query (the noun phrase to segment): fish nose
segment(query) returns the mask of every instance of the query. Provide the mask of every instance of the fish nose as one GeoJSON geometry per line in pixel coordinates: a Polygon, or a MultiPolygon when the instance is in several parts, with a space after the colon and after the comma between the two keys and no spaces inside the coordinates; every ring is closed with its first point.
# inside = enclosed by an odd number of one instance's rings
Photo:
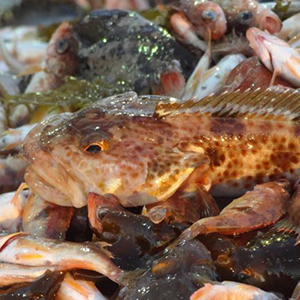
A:
{"type": "Polygon", "coordinates": [[[214,22],[217,18],[217,14],[214,12],[210,10],[205,10],[204,12],[203,10],[202,17],[205,21],[206,20],[210,22],[214,22]]]}

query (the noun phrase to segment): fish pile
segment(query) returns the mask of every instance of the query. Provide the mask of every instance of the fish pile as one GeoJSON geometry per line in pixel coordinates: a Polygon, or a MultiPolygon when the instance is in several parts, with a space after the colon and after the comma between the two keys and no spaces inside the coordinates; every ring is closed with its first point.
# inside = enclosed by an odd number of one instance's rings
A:
{"type": "Polygon", "coordinates": [[[138,299],[142,300],[163,299],[273,299],[300,299],[300,51],[300,4],[297,0],[269,2],[249,0],[159,0],[105,0],[16,0],[0,2],[0,299],[138,299]]]}

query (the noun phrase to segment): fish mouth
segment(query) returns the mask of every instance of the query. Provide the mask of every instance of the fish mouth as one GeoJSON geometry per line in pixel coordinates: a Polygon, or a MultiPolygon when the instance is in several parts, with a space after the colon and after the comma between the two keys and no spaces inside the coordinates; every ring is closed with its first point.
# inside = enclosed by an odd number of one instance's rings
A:
{"type": "Polygon", "coordinates": [[[69,118],[70,114],[60,114],[44,121],[39,125],[33,128],[29,133],[24,142],[21,154],[23,158],[28,164],[25,180],[29,187],[38,195],[43,199],[52,203],[63,206],[73,206],[77,208],[85,206],[87,202],[87,198],[84,193],[84,189],[80,180],[68,172],[66,167],[60,162],[53,158],[52,149],[54,143],[53,138],[58,132],[64,121],[69,118]]]}

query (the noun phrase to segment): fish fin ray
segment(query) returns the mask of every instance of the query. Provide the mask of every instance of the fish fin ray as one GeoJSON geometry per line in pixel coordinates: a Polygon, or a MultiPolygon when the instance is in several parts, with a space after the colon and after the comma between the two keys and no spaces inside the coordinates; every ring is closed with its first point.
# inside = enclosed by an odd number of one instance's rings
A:
{"type": "Polygon", "coordinates": [[[198,101],[194,99],[191,99],[183,103],[159,103],[156,107],[154,115],[155,117],[160,118],[171,116],[175,116],[183,112],[196,112],[200,114],[206,114],[215,117],[228,117],[244,119],[246,118],[291,121],[300,121],[300,95],[299,91],[292,89],[283,89],[279,87],[271,87],[266,89],[248,89],[242,92],[239,90],[232,92],[225,92],[219,95],[215,96],[212,94],[198,101]]]}
{"type": "Polygon", "coordinates": [[[285,218],[273,225],[273,227],[276,231],[286,233],[294,233],[296,236],[296,240],[295,245],[298,245],[300,242],[300,228],[291,218],[287,217],[288,218],[285,218]]]}

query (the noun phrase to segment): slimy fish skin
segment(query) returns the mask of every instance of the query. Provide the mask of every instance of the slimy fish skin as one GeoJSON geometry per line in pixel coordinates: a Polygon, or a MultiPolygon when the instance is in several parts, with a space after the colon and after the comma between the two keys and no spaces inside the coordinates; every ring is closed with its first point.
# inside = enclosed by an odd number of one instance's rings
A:
{"type": "Polygon", "coordinates": [[[29,166],[25,179],[30,188],[45,200],[61,205],[81,207],[86,205],[88,194],[92,192],[102,195],[110,193],[115,195],[123,206],[139,206],[166,200],[175,193],[182,184],[192,180],[203,183],[207,189],[211,188],[212,196],[239,196],[261,183],[284,178],[295,182],[300,173],[300,126],[297,122],[299,116],[298,105],[300,95],[297,91],[268,89],[252,91],[225,93],[216,97],[211,96],[198,101],[189,101],[182,103],[171,98],[167,104],[165,99],[158,105],[152,115],[147,111],[127,109],[126,105],[132,106],[132,93],[123,94],[110,99],[113,104],[118,98],[122,100],[122,109],[109,111],[100,102],[73,114],[67,113],[52,117],[34,128],[28,135],[24,143],[22,154],[29,166]]]}

